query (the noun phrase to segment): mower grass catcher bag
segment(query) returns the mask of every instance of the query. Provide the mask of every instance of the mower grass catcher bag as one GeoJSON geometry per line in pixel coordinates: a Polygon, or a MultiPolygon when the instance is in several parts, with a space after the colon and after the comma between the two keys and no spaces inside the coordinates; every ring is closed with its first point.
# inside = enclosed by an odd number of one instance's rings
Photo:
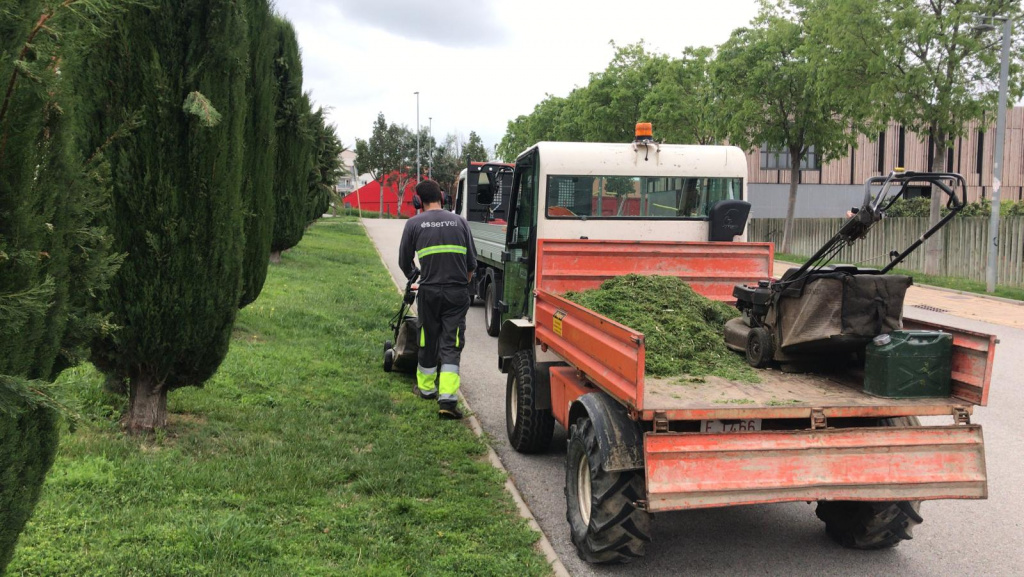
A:
{"type": "Polygon", "coordinates": [[[911,277],[902,275],[856,274],[841,272],[826,272],[811,275],[786,288],[779,297],[778,305],[772,309],[780,347],[784,352],[836,352],[861,348],[875,336],[888,333],[902,328],[902,313],[905,294],[912,282],[911,277]]]}

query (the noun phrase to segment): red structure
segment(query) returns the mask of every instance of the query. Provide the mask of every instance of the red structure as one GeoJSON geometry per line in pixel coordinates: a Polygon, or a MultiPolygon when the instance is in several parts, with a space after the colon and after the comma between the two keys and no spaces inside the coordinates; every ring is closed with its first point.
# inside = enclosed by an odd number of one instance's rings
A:
{"type": "Polygon", "coordinates": [[[386,182],[383,188],[383,207],[381,206],[382,200],[380,182],[372,181],[344,197],[344,207],[375,213],[382,212],[394,216],[401,215],[407,217],[413,216],[416,212],[412,203],[412,199],[415,193],[415,180],[410,178],[405,186],[405,191],[400,211],[398,206],[397,183],[399,179],[396,172],[386,182]]]}

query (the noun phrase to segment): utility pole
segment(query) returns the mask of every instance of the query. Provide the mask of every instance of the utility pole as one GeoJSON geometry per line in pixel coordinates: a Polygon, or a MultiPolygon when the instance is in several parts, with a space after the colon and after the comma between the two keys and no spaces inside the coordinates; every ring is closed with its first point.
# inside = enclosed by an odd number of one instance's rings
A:
{"type": "MultiPolygon", "coordinates": [[[[428,178],[432,180],[432,164],[433,150],[431,150],[428,159],[428,178]]],[[[428,136],[430,136],[432,141],[432,117],[428,117],[429,128],[428,131],[428,136]]],[[[431,148],[436,148],[436,146],[435,146],[431,148]]]]}
{"type": "MultiPolygon", "coordinates": [[[[992,21],[1002,20],[1002,47],[996,131],[994,151],[993,176],[989,230],[990,241],[988,247],[988,254],[986,270],[986,292],[995,293],[998,272],[999,229],[1000,215],[1000,195],[1006,120],[1008,72],[1010,56],[1010,47],[1012,24],[1011,19],[1004,17],[993,17],[992,21]]],[[[994,24],[976,26],[976,29],[989,30],[997,29],[994,24]]]]}
{"type": "Polygon", "coordinates": [[[420,180],[420,132],[419,109],[419,93],[417,90],[414,94],[416,95],[416,142],[417,146],[416,155],[416,183],[418,184],[420,180]]]}

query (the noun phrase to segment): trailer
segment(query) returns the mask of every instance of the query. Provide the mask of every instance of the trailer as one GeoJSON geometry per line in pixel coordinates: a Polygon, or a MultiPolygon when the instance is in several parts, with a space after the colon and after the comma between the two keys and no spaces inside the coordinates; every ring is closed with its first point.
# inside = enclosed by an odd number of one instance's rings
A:
{"type": "Polygon", "coordinates": [[[987,498],[987,482],[981,426],[970,422],[973,408],[987,403],[995,345],[994,336],[903,319],[904,329],[942,330],[952,334],[952,389],[949,397],[899,399],[880,397],[863,391],[863,370],[796,374],[760,368],[761,383],[744,383],[711,376],[688,384],[645,376],[645,335],[561,297],[567,291],[595,288],[608,278],[631,273],[678,276],[705,297],[732,302],[734,286],[771,279],[774,255],[771,243],[746,243],[743,231],[747,217],[745,154],[733,147],[668,146],[642,140],[632,144],[539,143],[516,159],[502,262],[504,267],[498,366],[507,375],[506,426],[510,444],[523,454],[547,450],[556,421],[568,432],[565,494],[569,529],[579,556],[589,562],[625,562],[643,555],[652,537],[650,515],[665,511],[813,500],[829,536],[844,546],[862,549],[889,548],[912,536],[923,500],[987,498]],[[947,416],[951,422],[942,426],[919,426],[921,416],[947,416]]]}

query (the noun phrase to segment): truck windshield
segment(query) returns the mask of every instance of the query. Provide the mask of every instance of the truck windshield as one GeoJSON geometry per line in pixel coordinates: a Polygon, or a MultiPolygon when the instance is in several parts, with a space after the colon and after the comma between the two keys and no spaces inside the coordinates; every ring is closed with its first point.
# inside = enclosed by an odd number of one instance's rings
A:
{"type": "Polygon", "coordinates": [[[547,218],[586,219],[704,219],[715,202],[728,199],[742,199],[743,179],[724,177],[658,177],[553,175],[547,177],[546,212],[547,218]]]}

